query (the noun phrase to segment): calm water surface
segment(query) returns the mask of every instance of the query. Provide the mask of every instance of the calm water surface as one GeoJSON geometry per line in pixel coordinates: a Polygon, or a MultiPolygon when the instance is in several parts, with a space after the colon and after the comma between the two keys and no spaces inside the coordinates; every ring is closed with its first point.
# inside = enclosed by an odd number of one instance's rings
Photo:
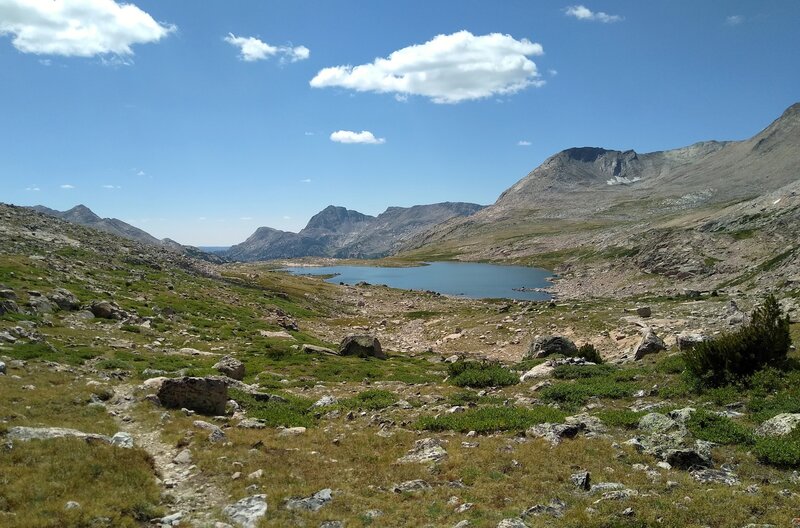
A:
{"type": "Polygon", "coordinates": [[[551,298],[549,294],[537,291],[516,291],[521,288],[544,288],[551,285],[545,278],[552,276],[552,271],[536,268],[475,263],[434,262],[424,266],[392,268],[388,267],[355,266],[291,267],[285,269],[292,273],[302,275],[324,275],[335,274],[326,282],[352,284],[364,281],[373,284],[384,284],[394,288],[420,290],[431,290],[444,294],[462,296],[472,298],[504,298],[524,300],[542,300],[551,298]]]}

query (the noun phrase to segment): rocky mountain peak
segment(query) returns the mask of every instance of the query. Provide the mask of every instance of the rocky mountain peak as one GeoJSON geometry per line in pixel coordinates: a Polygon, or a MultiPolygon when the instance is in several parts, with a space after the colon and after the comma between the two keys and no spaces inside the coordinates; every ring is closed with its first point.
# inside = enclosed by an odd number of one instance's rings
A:
{"type": "Polygon", "coordinates": [[[96,222],[102,220],[101,217],[96,214],[86,206],[82,204],[79,204],[64,212],[64,218],[70,221],[83,224],[96,222]]]}
{"type": "Polygon", "coordinates": [[[339,231],[350,227],[356,224],[371,220],[375,217],[363,214],[357,211],[347,209],[344,207],[330,205],[312,217],[304,229],[303,232],[314,231],[339,231]]]}

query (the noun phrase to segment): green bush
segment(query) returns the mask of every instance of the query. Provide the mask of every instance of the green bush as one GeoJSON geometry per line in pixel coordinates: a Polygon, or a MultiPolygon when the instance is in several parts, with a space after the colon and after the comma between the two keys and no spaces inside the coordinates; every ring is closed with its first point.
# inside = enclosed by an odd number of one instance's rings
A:
{"type": "Polygon", "coordinates": [[[347,409],[376,410],[382,409],[393,405],[398,399],[396,395],[389,391],[378,389],[370,389],[360,393],[354,397],[340,400],[339,405],[347,409]]]}
{"type": "Polygon", "coordinates": [[[780,437],[768,437],[758,438],[755,443],[754,452],[761,462],[780,467],[793,468],[800,467],[800,430],[796,430],[786,436],[780,437]]]}
{"type": "Polygon", "coordinates": [[[246,410],[248,417],[264,420],[267,425],[273,427],[282,426],[287,427],[300,426],[309,427],[314,425],[315,421],[310,412],[312,401],[307,399],[284,394],[280,395],[281,400],[276,398],[265,401],[256,400],[253,396],[237,389],[229,389],[229,397],[234,400],[246,410]]]}
{"type": "Polygon", "coordinates": [[[421,417],[416,424],[416,428],[434,431],[442,431],[449,430],[461,432],[475,431],[480,433],[511,430],[521,431],[539,423],[550,422],[560,422],[566,417],[566,413],[546,406],[527,408],[511,406],[491,406],[472,409],[459,413],[448,414],[435,417],[421,417]]]}
{"type": "Polygon", "coordinates": [[[541,397],[546,401],[562,403],[573,405],[582,405],[593,397],[616,399],[630,397],[637,388],[634,384],[624,381],[619,381],[612,376],[582,379],[571,382],[559,382],[545,388],[541,391],[541,397]]]}
{"type": "Polygon", "coordinates": [[[507,386],[519,383],[519,378],[515,373],[496,362],[457,361],[448,366],[448,371],[451,383],[457,386],[478,388],[487,387],[507,386]]]}
{"type": "Polygon", "coordinates": [[[636,429],[638,425],[640,418],[646,414],[646,411],[633,411],[626,409],[610,409],[597,412],[597,416],[606,426],[621,427],[627,429],[636,429]]]}
{"type": "Polygon", "coordinates": [[[614,372],[614,367],[607,365],[592,365],[582,366],[567,364],[556,366],[551,375],[557,379],[573,379],[590,378],[607,376],[614,372]]]}
{"type": "Polygon", "coordinates": [[[778,364],[785,360],[791,342],[788,316],[784,316],[775,296],[769,295],[761,306],[754,310],[751,322],[737,331],[725,334],[717,338],[700,343],[683,354],[687,369],[699,384],[714,387],[742,381],[764,367],[778,364]]]}
{"type": "Polygon", "coordinates": [[[575,356],[597,364],[602,364],[603,360],[601,356],[594,346],[594,345],[588,343],[581,346],[575,356]]]}
{"type": "Polygon", "coordinates": [[[688,422],[688,428],[696,438],[721,444],[750,444],[753,440],[753,435],[750,429],[726,417],[702,410],[697,410],[691,417],[688,422]]]}

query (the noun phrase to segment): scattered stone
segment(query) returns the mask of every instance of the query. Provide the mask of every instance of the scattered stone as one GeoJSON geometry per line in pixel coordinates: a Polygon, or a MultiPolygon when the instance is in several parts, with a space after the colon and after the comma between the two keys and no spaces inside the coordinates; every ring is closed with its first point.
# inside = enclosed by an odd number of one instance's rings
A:
{"type": "Polygon", "coordinates": [[[173,458],[173,462],[180,465],[187,465],[192,463],[193,458],[190,449],[183,449],[173,458]]]}
{"type": "Polygon", "coordinates": [[[90,310],[96,318],[109,319],[113,319],[118,318],[119,309],[109,302],[105,301],[98,301],[91,304],[90,310]]]}
{"type": "Polygon", "coordinates": [[[250,418],[247,418],[240,421],[237,425],[237,427],[247,429],[263,429],[267,427],[265,423],[262,420],[250,418]]]}
{"type": "Polygon", "coordinates": [[[88,442],[97,441],[109,444],[111,443],[111,438],[102,434],[87,433],[77,430],[65,428],[53,427],[34,428],[34,427],[15,426],[9,429],[6,435],[7,439],[14,441],[47,440],[57,438],[77,438],[85,440],[88,442]]]}
{"type": "Polygon", "coordinates": [[[311,407],[316,408],[328,406],[336,404],[338,401],[338,399],[331,395],[327,395],[322,397],[314,403],[311,407]]]}
{"type": "Polygon", "coordinates": [[[68,290],[61,288],[57,288],[47,297],[62,310],[73,311],[80,308],[80,302],[77,297],[68,290]]]}
{"type": "Polygon", "coordinates": [[[529,528],[521,519],[517,518],[509,518],[501,520],[497,525],[497,528],[529,528]]]}
{"type": "Polygon", "coordinates": [[[640,340],[634,349],[634,359],[639,360],[647,355],[654,354],[667,349],[667,348],[663,340],[656,335],[651,329],[647,329],[643,334],[640,340]]]}
{"type": "Polygon", "coordinates": [[[294,340],[295,338],[285,330],[277,331],[270,331],[260,330],[259,332],[262,337],[270,338],[275,339],[290,339],[294,340]]]}
{"type": "Polygon", "coordinates": [[[676,344],[679,350],[683,352],[692,349],[700,343],[708,339],[707,337],[700,333],[682,332],[676,336],[676,344]]]}
{"type": "Polygon", "coordinates": [[[277,436],[287,437],[285,436],[296,436],[301,435],[306,433],[306,428],[298,426],[299,427],[292,427],[280,429],[277,436]]]}
{"type": "Polygon", "coordinates": [[[778,437],[787,435],[793,431],[800,423],[800,413],[782,413],[765,421],[755,430],[755,434],[759,436],[770,437],[778,437]]]}
{"type": "Polygon", "coordinates": [[[664,456],[664,461],[671,465],[672,467],[683,470],[689,470],[695,468],[710,467],[712,464],[711,457],[695,448],[685,448],[681,449],[671,449],[666,452],[664,456]]]}
{"type": "Polygon", "coordinates": [[[220,373],[233,379],[241,381],[245,375],[245,367],[243,363],[237,359],[229,355],[226,355],[212,367],[220,373]]]}
{"type": "Polygon", "coordinates": [[[445,459],[448,455],[443,446],[443,441],[432,438],[426,438],[415,441],[414,445],[405,456],[401,457],[397,461],[401,463],[438,463],[445,459]]]}
{"type": "Polygon", "coordinates": [[[241,528],[256,528],[260,519],[266,515],[267,509],[266,495],[260,494],[242,499],[235,503],[224,508],[222,512],[241,528]]]}
{"type": "Polygon", "coordinates": [[[643,318],[647,318],[651,317],[652,313],[651,307],[647,306],[641,306],[636,308],[636,312],[638,316],[643,318]]]}
{"type": "Polygon", "coordinates": [[[345,526],[344,522],[336,520],[332,520],[334,521],[326,521],[322,522],[319,526],[319,528],[344,528],[345,526]]]}
{"type": "Polygon", "coordinates": [[[582,472],[575,473],[571,475],[570,479],[577,488],[586,491],[590,490],[591,486],[591,477],[589,471],[580,471],[582,472]]]}
{"type": "Polygon", "coordinates": [[[396,484],[391,487],[391,491],[395,493],[412,492],[416,492],[425,491],[431,489],[431,486],[426,481],[419,479],[415,479],[396,484]]]}
{"type": "Polygon", "coordinates": [[[196,420],[193,422],[193,426],[210,432],[208,438],[210,442],[214,443],[222,441],[226,439],[226,436],[223,430],[219,427],[211,423],[200,420],[196,420]]]}
{"type": "Polygon", "coordinates": [[[552,335],[545,335],[543,336],[536,336],[525,355],[524,359],[533,359],[546,357],[553,354],[561,354],[567,356],[574,356],[577,352],[577,346],[569,339],[565,337],[552,335]]]}
{"type": "Polygon", "coordinates": [[[0,362],[0,374],[6,374],[7,370],[5,362],[1,361],[0,362]]]}
{"type": "Polygon", "coordinates": [[[538,504],[523,511],[522,517],[532,516],[536,516],[544,514],[550,515],[556,517],[562,517],[566,509],[566,503],[556,498],[550,500],[549,504],[547,505],[538,504]]]}
{"type": "Polygon", "coordinates": [[[349,335],[343,339],[340,345],[339,350],[340,355],[347,356],[356,356],[364,358],[369,357],[374,357],[380,359],[386,359],[386,355],[382,350],[381,345],[376,337],[368,335],[349,335]]]}
{"type": "Polygon", "coordinates": [[[227,393],[227,385],[223,380],[214,378],[184,377],[178,378],[165,379],[157,393],[158,398],[162,405],[169,408],[186,408],[206,415],[224,415],[228,398],[227,393]]]}
{"type": "Polygon", "coordinates": [[[325,347],[308,344],[303,344],[301,350],[305,353],[315,353],[335,355],[341,355],[336,351],[325,347]]]}
{"type": "Polygon", "coordinates": [[[639,429],[647,433],[663,433],[677,428],[678,424],[675,420],[661,413],[650,413],[641,417],[638,424],[639,429]]]}
{"type": "Polygon", "coordinates": [[[739,484],[738,476],[732,471],[724,469],[698,469],[690,472],[690,475],[696,480],[703,483],[719,483],[731,486],[739,484]]]}
{"type": "Polygon", "coordinates": [[[65,505],[65,510],[69,510],[78,509],[82,506],[77,502],[73,501],[68,501],[65,505]]]}
{"type": "Polygon", "coordinates": [[[293,498],[287,499],[285,506],[287,509],[294,510],[300,510],[316,512],[332,500],[332,490],[327,488],[322,490],[321,490],[309,497],[303,498],[293,498]]]}
{"type": "Polygon", "coordinates": [[[248,473],[247,479],[252,480],[258,480],[262,478],[263,478],[264,473],[264,469],[259,469],[255,471],[249,474],[248,473]]]}
{"type": "Polygon", "coordinates": [[[601,482],[591,486],[590,490],[589,490],[592,495],[602,494],[606,493],[610,491],[615,491],[624,489],[625,487],[623,484],[614,482],[601,482]]]}
{"type": "Polygon", "coordinates": [[[133,436],[129,433],[125,432],[116,432],[111,438],[111,444],[119,447],[129,449],[134,447],[134,440],[133,436]]]}
{"type": "Polygon", "coordinates": [[[560,443],[563,438],[574,438],[579,433],[585,430],[585,425],[581,423],[566,423],[562,424],[542,423],[533,426],[526,431],[526,436],[533,437],[543,438],[551,442],[551,444],[556,445],[560,443]]]}

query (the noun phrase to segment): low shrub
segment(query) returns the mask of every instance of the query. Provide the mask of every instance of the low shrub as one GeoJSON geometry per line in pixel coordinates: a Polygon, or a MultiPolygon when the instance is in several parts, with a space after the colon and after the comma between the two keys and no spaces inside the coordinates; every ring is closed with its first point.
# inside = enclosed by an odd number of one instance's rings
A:
{"type": "Polygon", "coordinates": [[[601,377],[610,375],[616,369],[608,365],[592,365],[582,366],[566,364],[557,366],[553,371],[552,376],[557,379],[575,379],[601,377]]]}
{"type": "Polygon", "coordinates": [[[699,410],[692,414],[687,424],[688,428],[696,438],[721,444],[751,444],[753,440],[753,434],[751,430],[743,425],[736,422],[727,417],[703,410],[699,410]]]}
{"type": "Polygon", "coordinates": [[[354,397],[340,400],[339,405],[347,409],[376,410],[382,409],[390,406],[398,401],[398,397],[393,393],[389,391],[378,389],[370,389],[360,393],[354,397]]]}
{"type": "Polygon", "coordinates": [[[451,383],[457,386],[479,388],[488,387],[507,386],[519,383],[519,379],[518,375],[496,362],[458,361],[449,365],[448,370],[451,383]]]}
{"type": "Polygon", "coordinates": [[[300,426],[309,427],[314,425],[315,421],[310,411],[313,400],[284,394],[279,395],[283,401],[276,399],[264,401],[256,400],[253,396],[237,389],[229,389],[229,398],[233,399],[246,410],[248,417],[263,420],[268,426],[275,427],[280,426],[289,427],[300,426]]]}
{"type": "Polygon", "coordinates": [[[634,384],[629,382],[616,380],[613,376],[580,379],[570,382],[559,382],[543,389],[540,394],[543,400],[548,401],[573,405],[581,405],[587,402],[592,397],[616,399],[631,397],[636,388],[634,384]]]}
{"type": "Polygon", "coordinates": [[[765,437],[759,438],[755,441],[754,452],[760,461],[771,465],[788,468],[795,468],[800,467],[800,430],[796,430],[788,435],[781,437],[765,437]]]}
{"type": "Polygon", "coordinates": [[[779,364],[784,361],[791,343],[789,328],[789,317],[784,315],[775,297],[771,295],[765,299],[762,305],[754,310],[749,324],[740,329],[700,343],[683,354],[687,369],[700,385],[714,387],[740,382],[765,367],[779,364]]]}
{"type": "Polygon", "coordinates": [[[592,344],[588,343],[581,346],[575,356],[597,364],[602,364],[603,360],[600,354],[592,344]]]}
{"type": "Polygon", "coordinates": [[[443,415],[436,417],[421,417],[416,424],[416,428],[434,431],[452,430],[465,433],[473,430],[479,433],[484,433],[509,430],[522,431],[536,424],[547,422],[560,422],[566,417],[566,413],[546,406],[527,408],[512,406],[491,406],[467,410],[463,412],[443,415]]]}
{"type": "Polygon", "coordinates": [[[621,427],[627,429],[636,429],[638,425],[640,418],[646,414],[646,411],[633,411],[626,409],[609,409],[598,412],[597,416],[605,425],[615,427],[621,427]]]}

